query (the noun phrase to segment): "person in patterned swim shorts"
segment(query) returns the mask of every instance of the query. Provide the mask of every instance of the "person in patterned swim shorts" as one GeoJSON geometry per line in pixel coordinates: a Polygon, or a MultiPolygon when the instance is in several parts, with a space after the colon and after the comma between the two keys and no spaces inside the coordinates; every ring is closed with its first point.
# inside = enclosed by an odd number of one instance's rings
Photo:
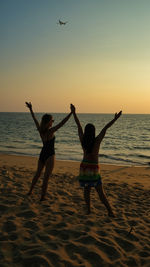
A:
{"type": "Polygon", "coordinates": [[[84,188],[84,197],[87,209],[87,214],[90,214],[91,210],[90,205],[90,197],[91,187],[95,187],[100,199],[105,206],[108,212],[108,215],[112,217],[116,217],[115,216],[106,196],[102,185],[102,181],[99,169],[98,157],[99,153],[100,145],[106,133],[107,129],[111,127],[120,116],[121,116],[122,112],[116,113],[113,120],[112,120],[107,124],[105,126],[96,137],[95,134],[95,127],[94,125],[89,123],[85,126],[84,133],[81,125],[76,113],[75,106],[71,104],[71,109],[76,123],[78,128],[78,133],[81,144],[83,151],[83,159],[80,165],[80,170],[79,177],[78,177],[80,185],[84,188]]]}

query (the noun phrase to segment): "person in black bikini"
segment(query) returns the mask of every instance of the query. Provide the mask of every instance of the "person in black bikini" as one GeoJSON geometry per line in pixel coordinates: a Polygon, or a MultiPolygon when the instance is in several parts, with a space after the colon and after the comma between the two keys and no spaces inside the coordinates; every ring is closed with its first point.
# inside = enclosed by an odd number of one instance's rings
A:
{"type": "Polygon", "coordinates": [[[34,121],[38,131],[42,140],[43,144],[42,150],[41,150],[38,162],[37,170],[33,178],[30,189],[27,195],[31,195],[32,191],[40,176],[44,167],[45,167],[45,171],[44,176],[42,187],[41,197],[40,201],[44,201],[48,186],[48,182],[49,178],[52,173],[54,167],[55,157],[55,151],[54,147],[55,139],[54,133],[66,123],[70,117],[72,113],[71,111],[60,123],[59,122],[56,126],[52,127],[52,123],[54,122],[52,115],[47,114],[43,115],[40,125],[39,123],[35,116],[33,111],[31,102],[25,102],[31,113],[31,115],[34,121]]]}

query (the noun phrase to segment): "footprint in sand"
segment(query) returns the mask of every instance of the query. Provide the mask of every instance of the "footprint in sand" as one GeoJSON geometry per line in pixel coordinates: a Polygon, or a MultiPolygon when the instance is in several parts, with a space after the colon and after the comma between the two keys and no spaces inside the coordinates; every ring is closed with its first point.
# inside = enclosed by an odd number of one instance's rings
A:
{"type": "Polygon", "coordinates": [[[135,245],[128,241],[119,237],[114,237],[114,238],[121,248],[122,248],[127,252],[129,252],[135,249],[136,248],[135,245]]]}
{"type": "Polygon", "coordinates": [[[42,255],[37,255],[33,256],[29,256],[23,257],[22,264],[21,266],[23,267],[32,266],[41,267],[39,266],[49,267],[50,265],[49,266],[49,261],[42,255]]]}
{"type": "Polygon", "coordinates": [[[23,212],[17,213],[18,218],[19,217],[23,217],[27,219],[34,217],[36,217],[36,213],[32,212],[34,211],[27,211],[29,210],[23,212]]]}
{"type": "Polygon", "coordinates": [[[30,220],[24,223],[24,227],[35,231],[36,233],[39,229],[40,228],[36,225],[39,225],[33,221],[30,220]]]}
{"type": "Polygon", "coordinates": [[[15,226],[14,222],[10,221],[6,221],[3,225],[2,229],[4,232],[11,233],[11,232],[16,231],[16,224],[15,226]]]}

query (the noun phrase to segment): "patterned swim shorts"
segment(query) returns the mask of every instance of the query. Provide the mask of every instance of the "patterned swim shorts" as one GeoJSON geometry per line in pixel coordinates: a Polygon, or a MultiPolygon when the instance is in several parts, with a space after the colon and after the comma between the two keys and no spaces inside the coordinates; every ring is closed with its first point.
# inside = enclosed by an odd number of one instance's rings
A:
{"type": "Polygon", "coordinates": [[[79,179],[79,182],[82,187],[88,187],[86,186],[95,187],[99,184],[102,184],[101,178],[99,170],[99,164],[95,163],[92,163],[83,161],[82,163],[81,161],[80,167],[80,171],[78,179],[79,179]]]}

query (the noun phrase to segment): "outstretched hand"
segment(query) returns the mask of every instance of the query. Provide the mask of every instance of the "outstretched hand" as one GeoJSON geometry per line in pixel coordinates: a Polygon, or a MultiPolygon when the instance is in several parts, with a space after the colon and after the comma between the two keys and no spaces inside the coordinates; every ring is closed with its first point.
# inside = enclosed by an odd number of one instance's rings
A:
{"type": "Polygon", "coordinates": [[[122,114],[122,111],[118,112],[120,113],[115,113],[115,117],[116,121],[122,114]]]}
{"type": "Polygon", "coordinates": [[[70,108],[72,113],[75,113],[75,106],[72,104],[71,103],[70,108]]]}
{"type": "Polygon", "coordinates": [[[26,106],[31,110],[32,109],[32,105],[31,102],[25,102],[26,106]]]}

